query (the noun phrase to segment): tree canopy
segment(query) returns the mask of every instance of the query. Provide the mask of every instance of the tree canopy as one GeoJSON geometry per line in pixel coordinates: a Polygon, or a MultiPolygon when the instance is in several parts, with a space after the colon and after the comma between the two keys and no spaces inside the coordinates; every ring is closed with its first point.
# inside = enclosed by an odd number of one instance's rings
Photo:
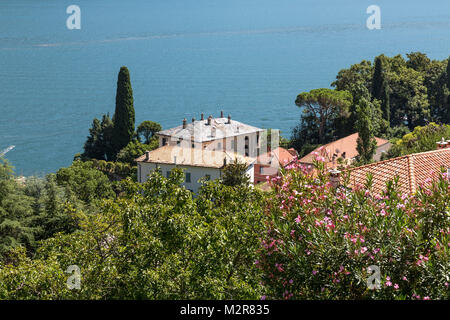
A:
{"type": "Polygon", "coordinates": [[[138,127],[136,131],[138,138],[142,136],[145,140],[144,141],[145,144],[149,144],[151,139],[154,135],[157,132],[162,130],[162,128],[160,124],[152,121],[143,121],[138,127]]]}
{"type": "Polygon", "coordinates": [[[317,135],[317,143],[324,143],[326,140],[326,136],[331,131],[332,133],[332,128],[338,124],[338,121],[343,119],[348,118],[349,114],[348,110],[352,102],[352,95],[347,91],[332,90],[332,89],[323,88],[321,89],[315,89],[308,92],[304,92],[298,95],[295,103],[298,107],[303,108],[304,117],[313,121],[316,127],[317,135]]]}

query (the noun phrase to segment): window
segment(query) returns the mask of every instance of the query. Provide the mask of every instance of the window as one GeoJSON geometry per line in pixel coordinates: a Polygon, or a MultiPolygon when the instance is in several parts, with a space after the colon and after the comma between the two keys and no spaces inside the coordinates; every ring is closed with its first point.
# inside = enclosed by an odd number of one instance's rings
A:
{"type": "Polygon", "coordinates": [[[231,143],[231,149],[235,150],[234,149],[234,140],[232,140],[231,143]]]}
{"type": "Polygon", "coordinates": [[[264,173],[264,169],[263,166],[260,166],[260,174],[263,174],[264,173]]]}
{"type": "Polygon", "coordinates": [[[166,174],[166,178],[169,178],[170,176],[170,171],[167,171],[166,174]]]}
{"type": "Polygon", "coordinates": [[[185,175],[186,179],[186,183],[190,183],[191,181],[191,173],[187,172],[186,173],[185,175]]]}
{"type": "Polygon", "coordinates": [[[220,142],[218,144],[218,149],[220,150],[222,146],[220,142]]]}
{"type": "Polygon", "coordinates": [[[245,156],[249,157],[247,156],[249,156],[249,137],[247,136],[245,136],[245,156]]]}
{"type": "Polygon", "coordinates": [[[162,146],[165,146],[167,143],[167,139],[166,138],[162,138],[162,146]]]}
{"type": "Polygon", "coordinates": [[[205,177],[208,182],[211,178],[212,177],[208,174],[206,175],[205,176],[205,177]]]}
{"type": "Polygon", "coordinates": [[[193,142],[191,145],[192,148],[195,148],[195,144],[193,142]]]}
{"type": "Polygon", "coordinates": [[[177,142],[177,146],[179,146],[181,142],[181,140],[178,140],[177,142]]]}

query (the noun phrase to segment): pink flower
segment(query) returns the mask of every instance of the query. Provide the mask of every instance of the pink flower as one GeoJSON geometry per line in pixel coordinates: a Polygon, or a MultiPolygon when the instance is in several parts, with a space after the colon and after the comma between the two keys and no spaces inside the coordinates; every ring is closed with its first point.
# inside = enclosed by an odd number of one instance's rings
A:
{"type": "Polygon", "coordinates": [[[277,268],[279,272],[283,272],[285,270],[282,268],[282,264],[280,264],[276,263],[275,266],[277,268]]]}
{"type": "Polygon", "coordinates": [[[313,270],[312,273],[314,275],[316,275],[318,272],[319,271],[313,270]]]}
{"type": "Polygon", "coordinates": [[[296,223],[300,223],[301,221],[301,217],[298,215],[295,220],[296,223]]]}
{"type": "Polygon", "coordinates": [[[394,284],[394,287],[397,291],[399,289],[399,285],[398,284],[394,284]]]}
{"type": "Polygon", "coordinates": [[[402,280],[407,281],[407,277],[405,275],[404,277],[403,275],[402,280]]]}
{"type": "Polygon", "coordinates": [[[389,287],[390,286],[392,286],[392,282],[390,281],[388,281],[384,284],[389,287]]]}
{"type": "Polygon", "coordinates": [[[325,158],[322,156],[316,156],[315,160],[316,158],[316,161],[322,162],[325,162],[325,158]]]}
{"type": "Polygon", "coordinates": [[[364,253],[368,250],[367,247],[362,247],[361,249],[361,253],[364,253]]]}
{"type": "Polygon", "coordinates": [[[431,297],[427,296],[422,299],[424,300],[430,300],[430,298],[431,297]]]}

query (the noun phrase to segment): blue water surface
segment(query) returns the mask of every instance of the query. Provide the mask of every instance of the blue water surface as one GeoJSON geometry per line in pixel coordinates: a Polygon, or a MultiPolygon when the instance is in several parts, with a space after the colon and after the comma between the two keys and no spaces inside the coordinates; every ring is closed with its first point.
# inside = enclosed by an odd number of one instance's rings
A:
{"type": "Polygon", "coordinates": [[[372,59],[379,54],[405,54],[414,51],[426,52],[431,59],[445,59],[450,53],[450,0],[338,0],[70,0],[0,0],[0,150],[11,145],[17,146],[6,155],[16,168],[16,173],[26,175],[50,173],[70,164],[74,154],[81,151],[93,118],[114,110],[117,74],[122,64],[130,69],[134,94],[137,124],[145,120],[158,121],[166,128],[181,124],[183,118],[199,117],[201,112],[218,116],[221,110],[235,119],[261,128],[279,128],[286,137],[299,120],[300,110],[293,104],[298,93],[320,87],[329,87],[339,70],[365,59],[372,59]],[[382,30],[370,30],[366,28],[367,7],[373,4],[381,6],[382,30]],[[73,3],[81,8],[81,30],[69,30],[66,26],[66,8],[73,3]]]}

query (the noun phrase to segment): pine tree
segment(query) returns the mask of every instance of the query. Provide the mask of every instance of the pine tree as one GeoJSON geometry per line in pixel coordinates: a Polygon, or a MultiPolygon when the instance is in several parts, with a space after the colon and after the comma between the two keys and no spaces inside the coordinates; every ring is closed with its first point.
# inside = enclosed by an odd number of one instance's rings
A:
{"type": "Polygon", "coordinates": [[[82,156],[85,158],[102,160],[104,157],[104,152],[100,146],[101,126],[99,119],[95,118],[92,123],[92,127],[89,130],[90,135],[88,136],[86,141],[84,145],[84,152],[82,156]]]}
{"type": "Polygon", "coordinates": [[[114,128],[113,131],[113,141],[114,154],[116,154],[132,140],[135,130],[135,112],[133,104],[133,94],[130,79],[130,75],[128,69],[124,66],[122,66],[118,75],[116,99],[116,104],[115,113],[113,117],[114,128]]]}
{"type": "Polygon", "coordinates": [[[115,155],[114,150],[112,145],[113,123],[108,114],[102,116],[102,120],[95,118],[93,121],[92,126],[89,130],[90,134],[87,139],[84,146],[84,153],[82,154],[82,158],[87,159],[108,160],[109,161],[113,159],[115,155]]]}
{"type": "Polygon", "coordinates": [[[371,106],[369,101],[363,97],[359,102],[357,108],[357,112],[358,118],[356,124],[357,129],[358,133],[357,144],[357,150],[359,154],[359,161],[364,164],[370,163],[376,151],[377,144],[373,132],[373,128],[372,121],[370,115],[371,114],[370,110],[371,106]]]}
{"type": "MultiPolygon", "coordinates": [[[[114,125],[112,120],[108,114],[102,116],[101,127],[101,146],[104,154],[107,161],[111,161],[115,159],[116,155],[115,151],[114,150],[113,141],[114,125]]],[[[101,160],[103,159],[98,159],[101,160]]]]}

